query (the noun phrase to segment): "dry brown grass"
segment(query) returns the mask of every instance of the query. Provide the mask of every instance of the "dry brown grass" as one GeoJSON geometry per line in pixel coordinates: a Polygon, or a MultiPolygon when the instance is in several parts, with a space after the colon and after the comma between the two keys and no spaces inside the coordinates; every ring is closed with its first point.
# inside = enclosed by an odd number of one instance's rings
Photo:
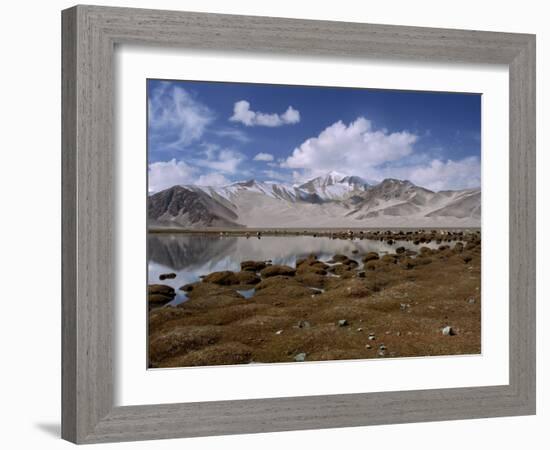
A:
{"type": "MultiPolygon", "coordinates": [[[[237,364],[255,362],[293,362],[297,353],[306,353],[306,361],[442,355],[477,354],[481,352],[480,241],[475,239],[463,248],[453,247],[423,252],[424,256],[416,258],[400,255],[369,262],[373,267],[363,279],[358,275],[361,270],[351,266],[350,270],[338,269],[342,277],[322,275],[323,265],[308,261],[299,266],[296,276],[276,276],[265,279],[255,286],[257,290],[252,299],[245,299],[235,290],[254,286],[221,286],[213,283],[201,282],[194,285],[187,302],[178,307],[157,308],[150,311],[149,320],[150,367],[237,364]],[[444,337],[441,329],[449,324],[457,334],[444,337]],[[324,293],[315,292],[310,287],[323,287],[324,293]],[[338,320],[347,320],[347,326],[338,326],[338,320]],[[306,321],[309,326],[298,327],[300,321],[306,321]],[[369,339],[369,333],[374,333],[374,340],[369,339]],[[386,349],[380,354],[381,344],[386,349]]],[[[358,261],[365,255],[348,255],[358,261]]]]}

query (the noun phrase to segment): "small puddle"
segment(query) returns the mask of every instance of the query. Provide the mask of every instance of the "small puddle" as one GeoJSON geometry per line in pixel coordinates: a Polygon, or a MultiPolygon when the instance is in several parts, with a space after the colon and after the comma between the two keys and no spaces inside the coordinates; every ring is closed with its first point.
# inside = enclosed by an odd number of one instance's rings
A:
{"type": "Polygon", "coordinates": [[[238,290],[236,291],[246,299],[250,299],[255,293],[255,288],[251,288],[253,289],[243,290],[238,290]]]}
{"type": "Polygon", "coordinates": [[[325,289],[319,288],[308,286],[308,289],[315,291],[316,294],[313,295],[320,294],[321,294],[325,292],[325,289]]]}
{"type": "Polygon", "coordinates": [[[185,302],[189,300],[189,298],[185,292],[181,291],[177,291],[176,297],[171,301],[165,305],[163,306],[166,307],[171,307],[176,306],[185,302]]]}

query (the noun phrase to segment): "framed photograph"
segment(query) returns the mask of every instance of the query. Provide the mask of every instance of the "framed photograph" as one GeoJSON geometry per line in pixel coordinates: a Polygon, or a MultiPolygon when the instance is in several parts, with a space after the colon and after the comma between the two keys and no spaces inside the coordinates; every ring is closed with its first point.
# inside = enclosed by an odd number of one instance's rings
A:
{"type": "Polygon", "coordinates": [[[534,35],[87,6],[76,6],[63,12],[63,343],[62,436],[77,444],[535,414],[535,41],[534,35]]]}

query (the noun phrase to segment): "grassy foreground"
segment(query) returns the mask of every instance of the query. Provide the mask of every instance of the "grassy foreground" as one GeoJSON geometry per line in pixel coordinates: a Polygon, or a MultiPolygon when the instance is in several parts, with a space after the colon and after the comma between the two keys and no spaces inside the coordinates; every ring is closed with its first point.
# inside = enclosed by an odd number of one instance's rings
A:
{"type": "Polygon", "coordinates": [[[330,261],[319,261],[314,254],[297,262],[296,267],[277,266],[261,261],[243,261],[241,272],[215,272],[190,285],[181,286],[190,299],[177,307],[160,307],[174,295],[172,288],[159,284],[149,286],[149,366],[153,368],[254,363],[290,362],[442,355],[477,354],[481,353],[481,236],[477,231],[451,232],[406,232],[380,232],[370,237],[394,243],[395,253],[389,255],[367,254],[334,255],[330,261]],[[410,251],[398,246],[399,240],[413,240],[418,251],[410,251]],[[252,297],[246,298],[237,291],[254,289],[252,297]],[[429,242],[437,242],[440,246],[434,250],[422,245],[429,242]]]}

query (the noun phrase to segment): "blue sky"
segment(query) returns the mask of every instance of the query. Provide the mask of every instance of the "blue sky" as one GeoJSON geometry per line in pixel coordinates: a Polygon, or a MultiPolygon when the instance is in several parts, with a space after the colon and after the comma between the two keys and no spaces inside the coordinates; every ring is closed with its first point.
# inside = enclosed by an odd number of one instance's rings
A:
{"type": "Polygon", "coordinates": [[[330,171],[360,176],[373,183],[388,178],[408,179],[414,183],[433,190],[470,188],[480,186],[481,116],[481,96],[476,94],[445,93],[229,83],[148,80],[148,143],[149,191],[158,191],[176,184],[222,185],[251,178],[290,184],[302,182],[330,171]]]}

